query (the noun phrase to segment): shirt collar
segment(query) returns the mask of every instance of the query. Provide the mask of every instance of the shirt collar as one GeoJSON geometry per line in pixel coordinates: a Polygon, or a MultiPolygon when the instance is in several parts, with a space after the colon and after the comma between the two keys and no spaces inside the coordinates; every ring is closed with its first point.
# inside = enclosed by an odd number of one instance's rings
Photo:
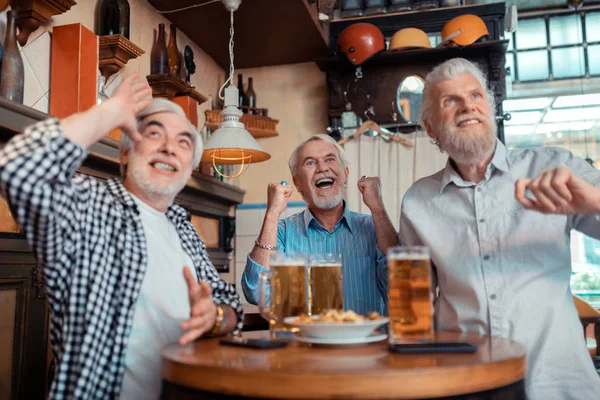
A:
{"type": "MultiPolygon", "coordinates": [[[[139,208],[132,196],[124,186],[121,181],[115,178],[112,178],[107,181],[108,190],[116,199],[126,207],[133,209],[136,214],[139,214],[139,208]]],[[[190,213],[182,207],[174,204],[171,204],[168,208],[165,214],[169,219],[176,224],[182,222],[190,220],[190,213]]]]}
{"type": "MultiPolygon", "coordinates": [[[[450,182],[460,187],[466,187],[473,186],[473,183],[464,181],[460,176],[454,167],[452,160],[448,158],[446,165],[444,169],[440,185],[440,193],[442,193],[444,189],[450,182]]],[[[496,146],[493,157],[488,167],[488,174],[486,174],[486,180],[490,170],[494,168],[506,173],[510,172],[507,160],[507,150],[503,143],[498,139],[496,139],[496,146]]]]}
{"type": "MultiPolygon", "coordinates": [[[[344,223],[352,234],[355,229],[352,225],[354,223],[354,219],[352,215],[353,213],[349,209],[346,202],[344,200],[344,211],[342,216],[336,224],[336,227],[340,222],[344,223]]],[[[306,233],[308,234],[308,230],[310,223],[314,220],[317,225],[321,226],[309,209],[308,206],[304,211],[303,219],[304,219],[306,233]]]]}

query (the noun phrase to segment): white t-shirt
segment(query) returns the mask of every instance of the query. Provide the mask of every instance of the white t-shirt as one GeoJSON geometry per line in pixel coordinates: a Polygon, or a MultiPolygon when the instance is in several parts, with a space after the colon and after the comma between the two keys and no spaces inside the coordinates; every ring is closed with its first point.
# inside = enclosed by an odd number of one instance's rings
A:
{"type": "Polygon", "coordinates": [[[167,344],[177,342],[184,331],[179,328],[179,324],[190,317],[190,308],[188,296],[188,288],[183,273],[183,267],[188,266],[197,280],[196,272],[192,260],[183,249],[174,224],[162,213],[156,210],[132,195],[138,206],[147,244],[148,262],[140,293],[135,306],[132,329],[126,350],[124,380],[120,398],[126,400],[145,399],[159,399],[161,390],[161,363],[160,350],[167,344]]]}

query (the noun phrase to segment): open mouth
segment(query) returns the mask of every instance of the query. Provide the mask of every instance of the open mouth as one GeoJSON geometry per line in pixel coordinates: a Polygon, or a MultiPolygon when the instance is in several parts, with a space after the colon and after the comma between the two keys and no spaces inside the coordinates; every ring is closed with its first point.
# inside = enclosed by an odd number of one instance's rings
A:
{"type": "Polygon", "coordinates": [[[461,121],[456,125],[459,127],[463,127],[480,124],[481,122],[480,120],[476,119],[469,119],[461,121]]]}
{"type": "Polygon", "coordinates": [[[334,179],[330,178],[320,178],[322,179],[318,179],[315,183],[315,186],[320,189],[324,189],[332,187],[334,183],[334,179]]]}
{"type": "Polygon", "coordinates": [[[177,167],[169,163],[162,161],[151,162],[150,164],[152,167],[161,171],[170,172],[175,172],[177,171],[177,167]]]}

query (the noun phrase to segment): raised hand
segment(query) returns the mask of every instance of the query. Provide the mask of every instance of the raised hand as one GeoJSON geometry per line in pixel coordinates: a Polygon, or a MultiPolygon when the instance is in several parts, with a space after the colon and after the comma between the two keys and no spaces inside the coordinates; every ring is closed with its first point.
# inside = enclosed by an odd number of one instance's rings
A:
{"type": "Polygon", "coordinates": [[[515,185],[515,198],[522,204],[524,208],[550,214],[596,214],[600,212],[600,189],[577,176],[569,169],[565,167],[561,167],[544,171],[536,179],[518,179],[515,185]],[[532,198],[525,196],[528,189],[534,197],[532,198]]]}
{"type": "Polygon", "coordinates": [[[367,177],[363,176],[358,182],[358,188],[362,195],[363,201],[366,206],[371,210],[377,209],[382,207],[383,203],[381,192],[381,182],[379,177],[367,177]]]}
{"type": "Polygon", "coordinates": [[[151,103],[152,99],[152,90],[145,79],[140,79],[139,74],[135,73],[126,77],[116,89],[108,101],[112,101],[118,104],[118,108],[121,117],[119,125],[117,127],[122,129],[124,133],[128,135],[133,141],[137,141],[141,139],[141,134],[139,133],[136,118],[136,114],[151,103]]]}
{"type": "Polygon", "coordinates": [[[190,305],[190,318],[180,324],[180,329],[188,331],[180,337],[179,344],[184,345],[200,337],[204,334],[212,329],[216,321],[217,309],[212,297],[212,290],[209,284],[205,281],[197,282],[189,268],[187,266],[182,270],[188,287],[188,293],[190,305]]]}
{"type": "Polygon", "coordinates": [[[268,188],[268,192],[267,213],[273,213],[277,215],[277,218],[286,209],[288,201],[292,193],[292,189],[289,185],[284,185],[281,183],[269,183],[268,188]]]}

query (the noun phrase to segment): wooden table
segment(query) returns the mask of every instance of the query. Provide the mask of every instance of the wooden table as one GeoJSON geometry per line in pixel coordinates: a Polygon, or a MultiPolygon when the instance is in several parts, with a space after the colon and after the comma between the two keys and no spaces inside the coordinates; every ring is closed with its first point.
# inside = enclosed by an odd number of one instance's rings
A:
{"type": "MultiPolygon", "coordinates": [[[[388,353],[386,341],[360,347],[348,348],[317,347],[295,343],[283,349],[260,350],[218,345],[219,339],[200,340],[186,346],[170,345],[163,349],[163,399],[237,399],[250,398],[283,399],[415,399],[449,397],[453,399],[524,399],[524,378],[526,371],[525,349],[522,345],[505,339],[447,332],[437,332],[436,341],[466,341],[478,345],[478,352],[471,354],[411,355],[388,353]]],[[[247,337],[268,337],[268,332],[253,332],[243,335],[247,337]]]]}

